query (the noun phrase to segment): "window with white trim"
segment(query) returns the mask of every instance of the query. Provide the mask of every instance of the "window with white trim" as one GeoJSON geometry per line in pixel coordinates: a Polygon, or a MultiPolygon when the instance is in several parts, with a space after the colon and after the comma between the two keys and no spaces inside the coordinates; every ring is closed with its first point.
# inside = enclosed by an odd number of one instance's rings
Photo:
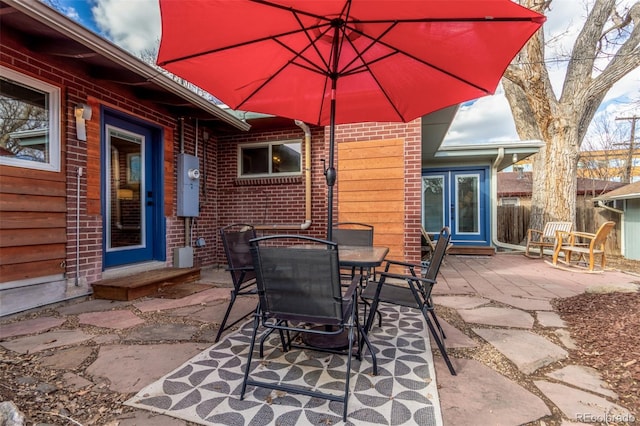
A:
{"type": "Polygon", "coordinates": [[[60,135],[59,131],[60,115],[60,89],[54,86],[7,68],[0,66],[0,164],[35,169],[54,171],[60,171],[60,135]]]}
{"type": "Polygon", "coordinates": [[[288,176],[300,175],[302,172],[302,158],[301,153],[302,145],[301,141],[279,141],[265,143],[240,145],[238,148],[238,177],[265,177],[288,176]]]}

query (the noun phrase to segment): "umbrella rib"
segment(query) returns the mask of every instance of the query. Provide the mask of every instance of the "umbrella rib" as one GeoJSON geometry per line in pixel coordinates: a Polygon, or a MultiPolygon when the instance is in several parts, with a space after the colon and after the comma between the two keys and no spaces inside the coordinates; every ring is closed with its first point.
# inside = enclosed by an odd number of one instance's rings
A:
{"type": "MultiPolygon", "coordinates": [[[[397,54],[404,55],[426,66],[436,70],[450,77],[484,92],[485,93],[490,94],[491,92],[485,88],[452,73],[436,65],[410,54],[407,52],[399,49],[383,41],[379,37],[375,39],[369,35],[353,27],[353,31],[373,41],[371,45],[378,44],[385,46],[397,54]]],[[[348,74],[346,72],[344,75],[352,74],[364,71],[356,71],[365,66],[369,69],[367,65],[377,62],[385,58],[386,57],[381,57],[369,62],[363,61],[363,65],[350,71],[348,74]]],[[[394,26],[394,25],[388,29],[390,30],[394,26]]],[[[392,55],[393,53],[386,56],[387,57],[392,55]]]]}

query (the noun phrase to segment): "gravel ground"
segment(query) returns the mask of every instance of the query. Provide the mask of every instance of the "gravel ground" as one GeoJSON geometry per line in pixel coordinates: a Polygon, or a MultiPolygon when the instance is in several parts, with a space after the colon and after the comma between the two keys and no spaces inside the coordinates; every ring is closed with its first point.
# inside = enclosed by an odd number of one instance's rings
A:
{"type": "MultiPolygon", "coordinates": [[[[567,324],[572,337],[576,341],[578,349],[569,351],[571,356],[561,363],[585,365],[597,369],[613,391],[619,395],[619,403],[631,411],[636,418],[640,418],[640,293],[610,293],[606,294],[585,294],[570,298],[554,300],[553,305],[567,324]]],[[[86,346],[92,353],[81,366],[72,370],[58,370],[45,366],[42,361],[49,353],[19,354],[0,348],[0,401],[13,401],[26,416],[28,425],[100,425],[115,426],[132,412],[132,408],[121,404],[133,394],[122,394],[110,391],[105,382],[77,391],[64,386],[65,377],[72,373],[83,377],[85,369],[97,358],[98,346],[89,342],[86,346]]],[[[482,362],[533,392],[532,376],[525,376],[509,361],[490,345],[482,344],[475,349],[451,351],[454,357],[472,358],[482,362]]],[[[475,336],[468,326],[462,321],[455,311],[438,306],[438,314],[470,336],[475,336]]],[[[611,258],[609,266],[637,273],[640,281],[640,262],[611,258]]],[[[553,410],[553,414],[533,424],[550,426],[563,424],[559,410],[553,410]]],[[[159,313],[151,318],[159,323],[176,321],[175,316],[169,319],[159,313]]],[[[54,310],[42,309],[30,315],[34,317],[41,315],[56,315],[54,310]]]]}

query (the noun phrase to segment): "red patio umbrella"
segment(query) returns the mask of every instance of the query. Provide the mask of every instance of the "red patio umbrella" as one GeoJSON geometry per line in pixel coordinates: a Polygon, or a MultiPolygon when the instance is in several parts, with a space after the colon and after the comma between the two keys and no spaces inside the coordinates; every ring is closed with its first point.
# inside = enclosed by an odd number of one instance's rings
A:
{"type": "Polygon", "coordinates": [[[203,88],[234,109],[272,114],[330,127],[329,165],[326,172],[328,188],[328,238],[331,239],[333,188],[336,177],[334,166],[334,126],[343,123],[381,121],[406,122],[442,108],[487,95],[493,94],[508,64],[545,20],[544,16],[506,0],[227,0],[159,0],[162,20],[162,36],[157,63],[169,71],[203,88]]]}

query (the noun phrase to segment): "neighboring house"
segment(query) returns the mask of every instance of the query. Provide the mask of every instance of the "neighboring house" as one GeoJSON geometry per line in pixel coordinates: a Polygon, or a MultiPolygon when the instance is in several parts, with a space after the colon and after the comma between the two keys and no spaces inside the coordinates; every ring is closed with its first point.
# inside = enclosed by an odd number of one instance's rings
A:
{"type": "MultiPolygon", "coordinates": [[[[520,205],[527,206],[531,206],[532,184],[532,172],[502,172],[498,173],[497,185],[498,183],[497,194],[498,205],[503,206],[511,205],[516,206],[520,205]]],[[[622,183],[598,179],[578,178],[576,195],[579,206],[586,206],[592,204],[592,199],[620,187],[626,185],[622,183]]]]}
{"type": "Polygon", "coordinates": [[[629,259],[640,260],[640,228],[640,181],[626,185],[600,196],[594,198],[599,206],[619,214],[621,223],[622,237],[621,251],[623,256],[629,259]]]}
{"type": "MultiPolygon", "coordinates": [[[[577,177],[582,178],[620,182],[624,180],[623,178],[628,175],[631,182],[640,181],[640,148],[633,149],[615,149],[599,150],[581,151],[577,166],[577,177]]],[[[528,158],[517,162],[510,171],[514,171],[531,172],[533,165],[532,159],[528,158]]]]}
{"type": "Polygon", "coordinates": [[[579,177],[595,179],[601,179],[619,182],[624,181],[628,175],[630,183],[640,181],[640,149],[635,149],[620,149],[581,151],[577,167],[577,172],[579,177]]]}

